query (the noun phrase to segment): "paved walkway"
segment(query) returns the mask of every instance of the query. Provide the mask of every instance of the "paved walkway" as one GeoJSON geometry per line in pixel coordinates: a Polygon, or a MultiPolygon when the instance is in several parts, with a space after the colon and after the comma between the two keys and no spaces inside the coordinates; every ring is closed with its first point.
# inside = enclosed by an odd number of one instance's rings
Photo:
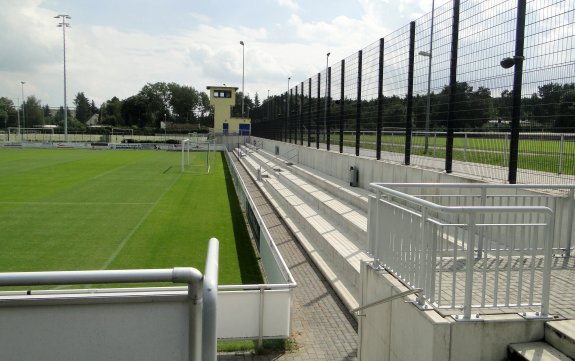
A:
{"type": "Polygon", "coordinates": [[[232,155],[242,178],[287,265],[291,271],[297,283],[294,293],[292,317],[292,336],[296,344],[296,350],[285,353],[272,353],[261,355],[254,355],[250,353],[219,353],[218,360],[352,360],[357,360],[357,346],[358,342],[357,323],[344,306],[323,276],[310,259],[264,195],[234,156],[232,155]]]}

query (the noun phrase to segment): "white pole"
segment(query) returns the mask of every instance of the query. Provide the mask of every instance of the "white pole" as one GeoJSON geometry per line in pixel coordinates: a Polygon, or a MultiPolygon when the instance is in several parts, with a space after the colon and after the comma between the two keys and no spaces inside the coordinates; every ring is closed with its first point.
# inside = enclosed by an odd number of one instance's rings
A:
{"type": "Polygon", "coordinates": [[[25,115],[25,105],[26,103],[24,95],[24,87],[25,81],[21,81],[21,85],[22,101],[22,117],[23,127],[26,128],[25,115]]]}
{"type": "MultiPolygon", "coordinates": [[[[20,110],[18,110],[17,113],[18,126],[17,129],[17,135],[16,139],[20,138],[20,141],[22,141],[21,131],[20,114],[20,110]]],[[[18,99],[19,106],[21,109],[22,107],[19,100],[18,99]]]]}
{"type": "Polygon", "coordinates": [[[63,33],[63,55],[64,77],[64,126],[65,142],[69,141],[68,140],[67,119],[67,91],[66,68],[66,47],[65,28],[70,27],[69,23],[66,23],[66,19],[71,19],[70,15],[61,14],[54,17],[55,18],[61,18],[62,22],[58,24],[58,27],[62,27],[63,33]]]}
{"type": "Polygon", "coordinates": [[[245,93],[244,89],[245,69],[245,45],[243,41],[239,41],[242,46],[242,110],[241,108],[242,115],[241,113],[242,119],[244,116],[244,103],[245,93]]]}

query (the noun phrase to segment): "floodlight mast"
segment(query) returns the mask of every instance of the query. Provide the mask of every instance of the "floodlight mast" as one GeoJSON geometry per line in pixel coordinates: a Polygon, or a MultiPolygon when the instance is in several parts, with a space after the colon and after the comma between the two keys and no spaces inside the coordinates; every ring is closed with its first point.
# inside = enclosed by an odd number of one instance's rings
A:
{"type": "Polygon", "coordinates": [[[65,141],[68,142],[67,119],[67,92],[66,69],[66,42],[65,31],[66,27],[70,27],[70,24],[65,21],[71,19],[70,15],[61,14],[54,17],[55,18],[61,18],[61,23],[58,23],[57,27],[62,27],[63,35],[63,58],[64,80],[64,125],[65,141]]]}
{"type": "Polygon", "coordinates": [[[25,104],[26,104],[24,96],[24,84],[26,83],[25,81],[21,81],[21,85],[22,101],[22,120],[24,129],[26,127],[25,112],[25,104]]]}

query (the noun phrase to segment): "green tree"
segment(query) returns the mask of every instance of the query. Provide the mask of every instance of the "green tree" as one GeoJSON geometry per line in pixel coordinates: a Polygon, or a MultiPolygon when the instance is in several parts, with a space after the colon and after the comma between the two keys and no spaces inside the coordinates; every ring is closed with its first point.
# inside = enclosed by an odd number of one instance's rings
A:
{"type": "Polygon", "coordinates": [[[27,98],[23,105],[25,112],[25,118],[23,118],[22,127],[32,127],[40,125],[44,125],[44,113],[43,109],[41,105],[41,101],[32,95],[27,98]]]}
{"type": "Polygon", "coordinates": [[[5,128],[12,126],[17,126],[17,111],[12,100],[5,97],[0,97],[0,126],[3,126],[5,128]]]}
{"type": "Polygon", "coordinates": [[[118,98],[114,96],[114,97],[107,101],[102,104],[101,108],[100,119],[102,124],[113,126],[123,126],[124,124],[122,117],[122,102],[118,98]]]}
{"type": "Polygon", "coordinates": [[[146,113],[143,115],[146,120],[147,125],[150,126],[159,127],[161,121],[167,120],[171,120],[170,105],[170,101],[171,95],[167,84],[163,82],[158,82],[153,84],[149,83],[147,84],[140,90],[139,95],[145,99],[146,103],[146,113]]]}
{"type": "Polygon", "coordinates": [[[122,103],[121,109],[122,119],[124,119],[124,126],[130,126],[145,127],[147,122],[145,117],[147,109],[146,100],[142,95],[138,94],[125,99],[122,103]]]}
{"type": "Polygon", "coordinates": [[[195,111],[197,109],[201,101],[199,93],[193,87],[179,85],[175,83],[168,84],[168,89],[170,93],[169,104],[175,119],[174,120],[181,123],[188,122],[194,122],[196,118],[195,111]]]}
{"type": "Polygon", "coordinates": [[[235,105],[232,110],[232,116],[235,117],[242,117],[242,98],[244,101],[244,116],[249,117],[249,115],[252,109],[254,109],[254,104],[253,100],[249,97],[249,95],[244,96],[242,92],[236,92],[236,101],[235,105]]]}
{"type": "Polygon", "coordinates": [[[557,118],[555,124],[556,127],[563,128],[572,128],[569,130],[573,131],[575,126],[575,89],[567,89],[561,94],[557,118]]]}
{"type": "MultiPolygon", "coordinates": [[[[491,97],[490,90],[480,86],[476,91],[466,82],[457,82],[456,87],[454,117],[454,129],[460,129],[479,128],[486,124],[489,120],[493,118],[496,114],[491,97]]],[[[437,112],[441,113],[445,120],[447,119],[448,107],[447,99],[449,94],[449,86],[445,86],[439,95],[443,97],[444,101],[439,104],[436,108],[437,112]]]]}
{"type": "Polygon", "coordinates": [[[258,93],[256,91],[254,99],[254,105],[257,109],[258,108],[262,105],[261,104],[258,93]]]}
{"type": "Polygon", "coordinates": [[[80,122],[85,124],[91,116],[92,114],[90,102],[83,92],[78,92],[74,100],[74,103],[76,107],[76,117],[80,122]]]}
{"type": "Polygon", "coordinates": [[[95,104],[94,100],[92,100],[91,103],[90,108],[92,116],[94,114],[95,114],[99,113],[99,109],[98,108],[95,104]]]}

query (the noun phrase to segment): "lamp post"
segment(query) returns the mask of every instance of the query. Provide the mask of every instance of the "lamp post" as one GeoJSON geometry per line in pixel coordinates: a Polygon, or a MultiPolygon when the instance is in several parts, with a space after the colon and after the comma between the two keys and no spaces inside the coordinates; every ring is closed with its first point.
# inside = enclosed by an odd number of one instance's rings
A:
{"type": "Polygon", "coordinates": [[[26,104],[24,96],[24,87],[25,81],[21,81],[21,85],[22,103],[22,120],[23,128],[26,128],[25,115],[25,104],[26,104]]]}
{"type": "Polygon", "coordinates": [[[71,25],[65,21],[71,19],[70,15],[61,14],[54,17],[62,20],[57,26],[62,27],[63,35],[63,58],[64,80],[64,127],[65,141],[68,142],[67,119],[67,96],[66,91],[67,93],[66,70],[66,44],[65,29],[71,25]]]}
{"type": "Polygon", "coordinates": [[[327,131],[327,107],[328,101],[327,97],[328,79],[329,59],[330,53],[329,51],[326,55],[326,62],[325,81],[325,85],[324,96],[325,100],[324,109],[324,134],[323,139],[325,144],[326,143],[327,131]]]}
{"type": "MultiPolygon", "coordinates": [[[[21,131],[20,112],[21,111],[17,111],[17,134],[16,139],[20,138],[20,139],[22,142],[21,131]]],[[[18,101],[18,105],[21,106],[20,103],[19,98],[18,101]]]]}
{"type": "Polygon", "coordinates": [[[421,51],[420,50],[419,55],[428,57],[428,75],[427,94],[426,115],[425,128],[424,149],[423,153],[427,155],[429,144],[429,139],[430,117],[430,96],[431,78],[432,56],[433,44],[434,22],[434,4],[435,0],[433,0],[432,3],[431,24],[430,29],[430,37],[429,52],[421,51]]]}
{"type": "Polygon", "coordinates": [[[244,102],[245,94],[244,90],[245,70],[245,45],[243,41],[239,41],[242,46],[242,105],[241,103],[242,107],[241,113],[243,118],[244,116],[244,102]]]}

